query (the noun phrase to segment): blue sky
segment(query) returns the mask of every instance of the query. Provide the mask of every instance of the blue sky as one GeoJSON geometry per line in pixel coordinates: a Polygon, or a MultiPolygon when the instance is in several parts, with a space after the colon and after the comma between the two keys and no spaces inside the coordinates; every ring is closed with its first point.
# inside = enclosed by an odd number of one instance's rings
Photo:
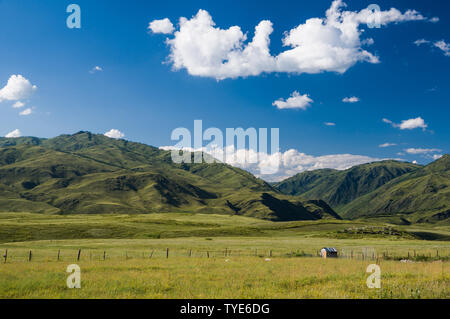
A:
{"type": "MultiPolygon", "coordinates": [[[[208,77],[197,75],[191,65],[184,64],[176,71],[169,55],[175,47],[165,43],[167,38],[173,39],[176,35],[156,33],[147,28],[153,20],[168,18],[178,32],[180,16],[190,19],[202,8],[213,18],[216,28],[226,29],[237,25],[249,39],[242,44],[244,48],[253,37],[256,26],[263,20],[270,20],[274,28],[270,36],[270,54],[275,57],[287,49],[281,45],[286,32],[306,23],[309,18],[323,18],[332,1],[164,1],[52,1],[48,0],[34,1],[0,0],[0,89],[6,86],[11,75],[20,75],[37,87],[24,98],[0,98],[0,137],[18,129],[23,136],[51,137],[81,130],[104,133],[112,129],[121,130],[127,139],[158,146],[175,144],[170,139],[171,131],[178,127],[192,128],[194,119],[203,119],[203,127],[257,127],[280,127],[280,147],[283,152],[291,149],[315,157],[334,154],[351,154],[377,158],[396,158],[427,163],[449,150],[450,57],[442,44],[450,43],[450,4],[446,1],[376,1],[382,10],[397,9],[403,14],[409,9],[415,9],[423,18],[416,21],[393,22],[371,30],[363,23],[358,29],[365,29],[359,40],[373,39],[373,45],[360,46],[379,59],[378,64],[359,60],[341,72],[329,70],[314,74],[307,72],[300,74],[294,70],[273,70],[249,76],[228,77],[218,80],[214,68],[210,68],[208,77]],[[308,107],[293,109],[278,109],[273,103],[280,99],[287,100],[295,90],[313,100],[308,107]],[[72,2],[81,7],[81,29],[69,29],[66,25],[66,8],[72,2]],[[401,121],[421,118],[427,127],[412,128],[401,121]],[[344,97],[358,97],[357,103],[343,103],[344,97]],[[413,43],[420,38],[429,41],[419,45],[413,43]],[[18,109],[12,106],[19,101],[26,104],[18,109]],[[386,143],[397,144],[389,147],[378,147],[386,143]],[[101,70],[89,72],[97,65],[101,70]],[[29,108],[28,115],[19,114],[29,108]],[[381,120],[390,119],[392,125],[381,120]],[[323,123],[335,123],[329,127],[323,123]]],[[[375,1],[349,1],[343,11],[358,12],[375,1]]],[[[177,48],[178,55],[186,60],[187,49],[177,48]]]]}

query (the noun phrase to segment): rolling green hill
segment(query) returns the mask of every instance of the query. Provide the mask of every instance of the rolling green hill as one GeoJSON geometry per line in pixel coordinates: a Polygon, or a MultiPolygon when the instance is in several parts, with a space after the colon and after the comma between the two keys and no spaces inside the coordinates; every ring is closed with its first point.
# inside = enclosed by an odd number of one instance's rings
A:
{"type": "Polygon", "coordinates": [[[324,201],[304,201],[295,197],[284,195],[265,182],[242,170],[222,163],[208,164],[173,164],[170,153],[148,145],[110,138],[88,132],[80,132],[73,135],[63,135],[50,139],[41,139],[33,137],[13,138],[0,138],[0,212],[29,212],[59,214],[90,214],[113,213],[129,214],[159,212],[189,212],[240,215],[280,221],[299,220],[315,220],[325,218],[340,218],[324,201]]]}
{"type": "Polygon", "coordinates": [[[407,173],[417,170],[420,166],[408,163],[393,161],[383,161],[356,166],[342,171],[330,169],[325,169],[303,172],[274,185],[279,190],[284,194],[300,196],[307,199],[320,199],[324,200],[336,209],[345,205],[363,195],[367,194],[394,179],[407,173]]]}
{"type": "Polygon", "coordinates": [[[436,161],[422,168],[401,176],[387,183],[374,191],[367,194],[357,199],[345,206],[340,210],[343,216],[350,218],[396,216],[400,216],[410,222],[427,222],[450,221],[450,156],[446,155],[436,161]]]}
{"type": "Polygon", "coordinates": [[[312,199],[321,198],[331,205],[345,219],[368,218],[382,218],[386,221],[393,222],[400,222],[406,224],[421,222],[450,222],[450,193],[449,189],[450,179],[450,155],[445,155],[440,159],[426,166],[422,166],[396,161],[384,161],[356,166],[344,171],[325,169],[300,173],[273,186],[285,194],[294,195],[304,199],[312,199]]]}

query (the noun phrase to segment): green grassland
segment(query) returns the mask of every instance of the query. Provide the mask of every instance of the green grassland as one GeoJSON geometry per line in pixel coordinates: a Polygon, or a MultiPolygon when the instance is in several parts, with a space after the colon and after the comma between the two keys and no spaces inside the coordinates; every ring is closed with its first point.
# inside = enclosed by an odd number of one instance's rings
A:
{"type": "Polygon", "coordinates": [[[0,298],[330,298],[450,298],[450,274],[449,155],[424,167],[406,163],[391,161],[361,165],[345,171],[323,170],[303,173],[276,185],[271,185],[243,170],[222,163],[176,164],[172,162],[170,153],[148,145],[113,139],[86,132],[49,139],[30,137],[0,139],[0,298]],[[82,272],[82,288],[73,290],[66,288],[66,266],[75,263],[81,266],[82,272]],[[378,263],[382,271],[382,289],[368,289],[365,283],[367,265],[378,263]],[[317,256],[321,247],[337,247],[341,258],[324,260],[317,256]]]}
{"type": "Polygon", "coordinates": [[[19,213],[0,213],[0,250],[3,256],[8,249],[8,259],[0,264],[0,298],[450,298],[450,245],[448,241],[450,234],[448,227],[440,225],[400,226],[362,221],[321,220],[315,221],[275,222],[241,216],[183,213],[132,215],[72,215],[66,216],[19,213]],[[73,290],[66,288],[66,266],[75,263],[82,268],[82,288],[73,290]],[[368,289],[365,283],[367,277],[366,268],[370,263],[378,263],[382,271],[382,289],[368,289]],[[327,246],[337,247],[341,251],[352,252],[354,259],[343,258],[323,260],[317,257],[317,250],[327,246]],[[372,248],[376,255],[363,255],[363,251],[372,248]],[[421,240],[424,233],[436,240],[421,240]],[[408,259],[415,262],[403,263],[400,259],[408,259]],[[80,260],[76,259],[81,248],[80,260]]]}
{"type": "Polygon", "coordinates": [[[379,263],[382,271],[381,281],[382,289],[368,289],[365,282],[369,274],[365,272],[369,262],[360,260],[336,259],[322,260],[318,258],[291,258],[273,257],[268,259],[255,257],[221,257],[201,258],[175,257],[167,259],[163,258],[96,261],[81,261],[77,263],[81,269],[81,289],[67,289],[66,284],[68,262],[41,262],[8,264],[0,266],[0,297],[5,298],[186,298],[190,299],[195,298],[449,298],[450,290],[449,263],[438,262],[430,263],[401,263],[397,261],[383,261],[379,263]]]}

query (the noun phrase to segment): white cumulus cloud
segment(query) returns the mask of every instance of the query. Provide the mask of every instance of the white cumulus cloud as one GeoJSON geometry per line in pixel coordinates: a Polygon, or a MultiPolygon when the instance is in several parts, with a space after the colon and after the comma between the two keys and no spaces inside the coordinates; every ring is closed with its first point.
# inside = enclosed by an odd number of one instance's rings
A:
{"type": "Polygon", "coordinates": [[[405,120],[398,124],[388,119],[384,118],[381,120],[385,123],[392,125],[392,127],[398,128],[401,130],[410,130],[418,128],[422,128],[424,131],[428,126],[425,122],[421,117],[405,120]]]}
{"type": "Polygon", "coordinates": [[[5,100],[14,101],[23,100],[28,98],[37,90],[37,86],[31,84],[30,81],[21,75],[11,75],[7,83],[0,91],[0,102],[5,100]]]}
{"type": "Polygon", "coordinates": [[[21,133],[19,129],[16,129],[10,132],[5,135],[6,138],[14,138],[21,137],[21,133]]]}
{"type": "Polygon", "coordinates": [[[32,112],[33,112],[31,108],[28,108],[24,110],[19,113],[19,115],[23,116],[27,116],[32,114],[32,112]]]}
{"type": "Polygon", "coordinates": [[[434,149],[418,148],[407,148],[409,149],[405,149],[405,152],[409,154],[413,154],[415,155],[420,154],[424,154],[440,152],[443,150],[432,148],[434,149]]]}
{"type": "Polygon", "coordinates": [[[403,120],[398,126],[401,130],[409,130],[419,128],[426,129],[428,125],[427,125],[421,117],[416,118],[407,120],[403,120]]]}
{"type": "Polygon", "coordinates": [[[306,108],[310,106],[313,101],[308,95],[308,94],[301,95],[298,91],[294,91],[291,95],[290,97],[285,100],[281,98],[275,101],[274,101],[272,105],[277,107],[279,109],[299,109],[306,110],[306,108]]]}
{"type": "Polygon", "coordinates": [[[450,56],[450,44],[445,42],[446,41],[442,40],[434,43],[434,46],[438,48],[443,51],[444,55],[446,56],[450,56]]]}
{"type": "Polygon", "coordinates": [[[414,44],[417,46],[420,46],[424,44],[428,44],[431,42],[425,39],[419,39],[415,41],[414,40],[414,44]]]}
{"type": "Polygon", "coordinates": [[[120,131],[116,129],[111,129],[111,130],[103,134],[106,136],[110,138],[119,139],[123,138],[126,135],[120,131]]]}
{"type": "Polygon", "coordinates": [[[336,126],[336,123],[332,122],[324,122],[324,125],[329,126],[336,126]]]}
{"type": "MultiPolygon", "coordinates": [[[[166,42],[170,48],[169,58],[174,70],[186,69],[189,74],[194,76],[209,77],[219,80],[241,77],[256,76],[262,73],[281,72],[298,74],[305,73],[335,72],[343,73],[358,62],[379,63],[379,58],[361,47],[373,44],[373,38],[361,39],[363,32],[361,26],[378,22],[383,26],[398,22],[428,20],[415,10],[409,10],[403,13],[394,8],[386,11],[375,12],[371,10],[351,11],[344,10],[346,4],[341,0],[335,0],[326,12],[325,17],[309,19],[290,30],[286,31],[282,40],[282,44],[286,49],[277,55],[272,55],[269,48],[273,26],[271,21],[263,20],[256,26],[253,38],[248,39],[247,32],[243,32],[239,26],[232,26],[227,29],[217,27],[210,14],[204,10],[199,10],[197,14],[190,19],[183,17],[179,19],[179,28],[166,42]]],[[[155,29],[161,34],[163,30],[172,33],[170,21],[156,20],[151,23],[167,25],[167,29],[155,29]]]]}
{"type": "Polygon", "coordinates": [[[154,33],[169,34],[173,33],[175,29],[173,25],[169,19],[165,18],[160,20],[155,20],[149,23],[148,29],[154,33]]]}
{"type": "Polygon", "coordinates": [[[432,23],[436,23],[440,21],[440,18],[438,17],[432,17],[434,18],[430,18],[429,21],[430,22],[432,23]]]}
{"type": "Polygon", "coordinates": [[[18,101],[13,104],[13,108],[21,108],[26,105],[24,104],[26,103],[20,102],[22,101],[18,101]]]}
{"type": "Polygon", "coordinates": [[[394,143],[383,143],[385,144],[380,144],[379,147],[381,148],[385,148],[390,147],[398,145],[394,143]]]}
{"type": "MultiPolygon", "coordinates": [[[[190,152],[196,151],[197,152],[202,151],[212,156],[222,162],[241,168],[250,172],[256,176],[268,181],[272,182],[281,180],[302,172],[316,169],[331,168],[341,170],[347,169],[356,165],[384,160],[367,156],[347,154],[338,154],[319,156],[308,155],[297,150],[291,149],[285,152],[278,152],[273,154],[269,154],[249,149],[237,149],[232,145],[224,148],[214,148],[210,149],[206,148],[200,149],[185,148],[184,150],[190,152]]],[[[172,146],[164,146],[159,149],[168,150],[177,150],[172,146]]]]}
{"type": "Polygon", "coordinates": [[[360,101],[361,100],[357,97],[353,96],[354,97],[345,97],[342,101],[345,103],[356,103],[360,101]]]}
{"type": "Polygon", "coordinates": [[[432,42],[428,40],[424,39],[419,39],[414,42],[415,45],[420,46],[424,44],[426,44],[432,47],[437,48],[441,50],[445,56],[450,56],[450,44],[446,42],[443,40],[432,42]]]}
{"type": "Polygon", "coordinates": [[[96,66],[92,68],[89,72],[89,73],[93,74],[97,72],[102,72],[103,70],[103,68],[99,66],[96,66]]]}

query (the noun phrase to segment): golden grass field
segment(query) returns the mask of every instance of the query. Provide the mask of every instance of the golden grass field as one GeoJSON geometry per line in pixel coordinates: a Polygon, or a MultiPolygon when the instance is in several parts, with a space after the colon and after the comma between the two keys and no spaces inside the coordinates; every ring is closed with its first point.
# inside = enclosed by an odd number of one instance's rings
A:
{"type": "Polygon", "coordinates": [[[438,250],[442,256],[450,252],[447,242],[430,242],[403,240],[332,240],[325,238],[305,238],[277,237],[267,238],[184,238],[157,240],[75,240],[28,242],[1,245],[2,255],[8,247],[9,261],[0,265],[0,298],[7,298],[403,298],[450,298],[450,262],[434,261],[406,263],[397,260],[382,260],[382,253],[387,250],[391,256],[405,255],[414,246],[417,250],[417,254],[432,255],[438,250]],[[376,249],[381,269],[381,289],[368,289],[366,267],[375,260],[347,259],[342,258],[324,260],[315,256],[315,248],[331,243],[354,250],[355,259],[362,244],[376,249]],[[68,289],[66,285],[66,266],[75,263],[81,267],[81,289],[68,289]],[[78,248],[82,249],[80,261],[77,261],[78,248]],[[292,257],[293,250],[295,256],[312,255],[315,257],[292,257]],[[32,261],[28,261],[30,248],[32,252],[32,261]],[[60,261],[55,260],[60,249],[60,261]],[[169,258],[165,255],[169,247],[169,258]],[[106,250],[106,260],[102,259],[106,250]]]}
{"type": "Polygon", "coordinates": [[[401,235],[354,234],[339,232],[350,227],[357,228],[369,226],[384,227],[384,223],[373,224],[363,221],[330,221],[277,223],[238,216],[183,214],[60,216],[32,214],[4,213],[0,215],[0,249],[1,257],[8,250],[6,263],[3,257],[0,262],[0,298],[269,298],[450,298],[450,242],[445,240],[422,240],[412,236],[418,231],[448,239],[450,231],[447,226],[431,225],[403,227],[395,226],[401,235]],[[81,289],[70,289],[66,287],[67,267],[70,263],[81,266],[81,289]],[[381,268],[381,289],[369,289],[366,284],[368,264],[378,263],[381,268]],[[353,254],[353,259],[340,258],[324,260],[316,256],[322,247],[336,247],[340,253],[353,254]],[[399,262],[407,257],[415,262],[399,262]],[[76,258],[81,248],[80,261],[76,258]],[[369,252],[362,261],[364,251],[369,252]]]}
{"type": "Polygon", "coordinates": [[[68,262],[54,262],[16,263],[4,265],[0,268],[0,297],[5,298],[240,298],[450,298],[449,262],[401,263],[397,261],[386,261],[380,263],[382,274],[382,289],[367,289],[366,280],[369,275],[366,271],[368,262],[343,259],[295,258],[261,258],[255,257],[199,258],[175,257],[167,259],[136,259],[108,261],[82,261],[77,263],[81,269],[81,289],[67,289],[66,284],[68,262]]]}

